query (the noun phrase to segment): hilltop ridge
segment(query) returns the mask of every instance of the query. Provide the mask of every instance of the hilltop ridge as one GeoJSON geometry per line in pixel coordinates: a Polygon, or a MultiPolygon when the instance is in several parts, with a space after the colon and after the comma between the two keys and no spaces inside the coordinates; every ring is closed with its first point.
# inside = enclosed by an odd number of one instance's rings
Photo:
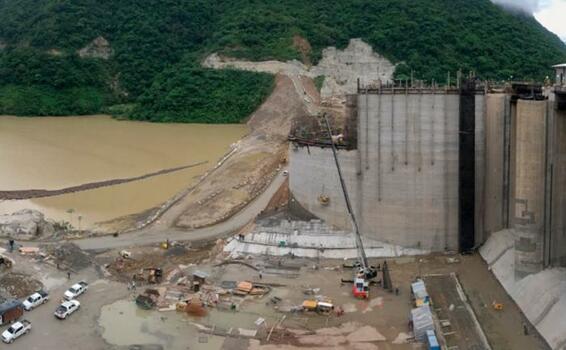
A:
{"type": "Polygon", "coordinates": [[[566,45],[555,35],[548,31],[531,16],[510,13],[486,0],[430,0],[417,2],[406,0],[305,1],[292,0],[276,3],[259,1],[149,0],[142,3],[134,1],[52,0],[38,2],[34,0],[0,0],[0,114],[33,115],[55,115],[86,114],[104,111],[130,118],[140,118],[139,109],[160,114],[151,121],[216,122],[237,122],[249,115],[270,94],[274,78],[269,74],[228,70],[219,71],[203,68],[200,63],[212,52],[231,57],[252,60],[299,60],[308,65],[315,64],[322,58],[322,50],[331,45],[343,49],[351,38],[360,38],[371,45],[375,51],[397,65],[395,75],[399,78],[407,77],[413,71],[417,78],[444,81],[448,71],[473,70],[484,79],[542,79],[550,73],[548,66],[566,59],[566,45]],[[159,96],[164,105],[156,105],[153,96],[159,96]]]}

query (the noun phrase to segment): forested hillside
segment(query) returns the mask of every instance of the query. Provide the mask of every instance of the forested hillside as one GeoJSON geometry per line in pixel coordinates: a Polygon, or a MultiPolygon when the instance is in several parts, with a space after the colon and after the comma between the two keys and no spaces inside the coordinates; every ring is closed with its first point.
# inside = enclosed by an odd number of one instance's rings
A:
{"type": "Polygon", "coordinates": [[[293,37],[298,34],[310,43],[312,50],[306,59],[314,64],[321,56],[322,49],[328,46],[344,47],[350,38],[360,37],[381,54],[395,62],[403,62],[395,74],[402,76],[413,70],[419,78],[444,80],[447,71],[474,70],[483,78],[498,79],[518,78],[541,79],[549,73],[549,65],[566,60],[566,45],[529,16],[509,13],[485,0],[324,0],[292,0],[282,1],[238,0],[216,1],[194,0],[40,0],[0,0],[0,114],[36,115],[85,114],[108,110],[133,118],[156,121],[237,122],[249,114],[268,95],[274,79],[266,74],[235,71],[214,71],[200,67],[201,59],[215,50],[230,56],[256,60],[304,58],[293,44],[293,37]],[[111,53],[108,58],[80,57],[77,52],[98,37],[102,37],[110,43],[111,53]]]}

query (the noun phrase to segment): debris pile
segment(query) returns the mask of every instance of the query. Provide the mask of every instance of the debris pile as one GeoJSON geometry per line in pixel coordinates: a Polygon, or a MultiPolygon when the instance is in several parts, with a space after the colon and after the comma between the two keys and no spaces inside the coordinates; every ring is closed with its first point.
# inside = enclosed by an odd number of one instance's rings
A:
{"type": "Polygon", "coordinates": [[[63,244],[54,246],[50,245],[45,247],[45,250],[47,255],[46,259],[50,260],[52,256],[52,258],[55,263],[62,268],[72,269],[78,271],[86,268],[91,265],[91,259],[89,255],[79,248],[76,244],[72,243],[65,243],[63,244]]]}
{"type": "MultiPolygon", "coordinates": [[[[112,279],[128,283],[135,275],[138,283],[150,283],[147,280],[149,274],[153,271],[160,269],[164,280],[169,280],[171,272],[175,271],[179,272],[179,267],[188,267],[200,262],[204,259],[209,257],[210,244],[198,249],[192,249],[175,242],[164,242],[167,248],[145,247],[132,248],[131,250],[120,250],[117,255],[116,251],[100,254],[96,258],[97,262],[101,265],[105,267],[112,279]]],[[[157,278],[152,283],[162,283],[157,278]]]]}
{"type": "Polygon", "coordinates": [[[43,289],[43,284],[39,281],[32,278],[28,274],[10,272],[3,275],[0,279],[0,295],[7,296],[15,298],[22,298],[27,296],[38,290],[43,289]]]}
{"type": "Polygon", "coordinates": [[[184,311],[189,314],[195,316],[202,317],[207,315],[207,311],[204,306],[202,302],[197,298],[193,299],[191,299],[186,305],[184,308],[184,311]]]}
{"type": "Polygon", "coordinates": [[[156,309],[161,312],[172,311],[184,312],[199,317],[207,315],[209,308],[216,308],[222,310],[236,311],[246,298],[262,297],[271,291],[271,286],[247,281],[222,281],[219,286],[208,282],[209,274],[205,272],[197,270],[190,272],[186,272],[186,267],[178,266],[167,273],[162,283],[151,289],[147,289],[136,297],[136,304],[143,309],[156,309]]]}
{"type": "Polygon", "coordinates": [[[12,267],[14,265],[14,261],[8,257],[1,254],[0,255],[0,270],[4,269],[8,269],[12,267]]]}
{"type": "Polygon", "coordinates": [[[146,289],[143,293],[138,295],[135,300],[136,304],[137,305],[141,308],[147,310],[154,308],[156,305],[160,295],[159,291],[158,291],[154,289],[146,289]]]}
{"type": "Polygon", "coordinates": [[[250,281],[242,281],[237,284],[236,288],[232,290],[232,293],[236,295],[243,296],[249,295],[256,296],[261,296],[265,295],[271,291],[271,289],[269,286],[261,284],[249,282],[250,281]]]}

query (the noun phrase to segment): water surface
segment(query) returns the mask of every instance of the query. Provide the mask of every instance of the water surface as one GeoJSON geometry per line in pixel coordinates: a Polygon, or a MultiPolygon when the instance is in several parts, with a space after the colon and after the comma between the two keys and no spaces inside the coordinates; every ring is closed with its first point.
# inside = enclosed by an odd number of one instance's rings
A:
{"type": "Polygon", "coordinates": [[[179,191],[189,186],[216,163],[247,130],[244,125],[168,124],[160,124],[115,120],[107,116],[90,116],[86,117],[40,117],[34,118],[0,117],[0,190],[56,189],[109,179],[133,177],[165,169],[207,161],[204,165],[134,182],[52,197],[27,200],[0,201],[0,215],[24,208],[38,209],[52,219],[70,221],[78,227],[80,215],[83,228],[99,222],[141,212],[156,206],[165,201],[179,191]]]}

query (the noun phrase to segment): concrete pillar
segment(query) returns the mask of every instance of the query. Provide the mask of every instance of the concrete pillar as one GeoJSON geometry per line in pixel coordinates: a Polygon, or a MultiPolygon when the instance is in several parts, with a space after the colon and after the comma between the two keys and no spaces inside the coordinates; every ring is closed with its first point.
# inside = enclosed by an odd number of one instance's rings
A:
{"type": "Polygon", "coordinates": [[[504,189],[505,165],[505,117],[507,99],[505,94],[487,94],[486,99],[485,128],[486,141],[485,162],[485,169],[483,173],[485,178],[484,202],[482,211],[484,216],[484,233],[482,241],[485,242],[491,233],[497,232],[505,228],[504,217],[504,203],[505,193],[504,189]]]}
{"type": "Polygon", "coordinates": [[[546,147],[545,141],[546,135],[546,101],[534,101],[518,100],[515,130],[516,135],[515,146],[515,197],[512,205],[513,225],[516,230],[515,251],[515,270],[516,278],[520,279],[527,275],[541,270],[543,261],[542,249],[543,249],[545,175],[546,171],[545,167],[546,147]]]}
{"type": "Polygon", "coordinates": [[[486,139],[485,121],[486,109],[486,102],[485,95],[475,95],[475,152],[475,222],[475,245],[478,246],[484,242],[486,238],[485,232],[484,221],[485,193],[486,139]]]}
{"type": "Polygon", "coordinates": [[[552,171],[551,176],[552,180],[550,218],[550,227],[548,240],[550,243],[549,251],[550,257],[550,264],[553,266],[559,266],[566,267],[566,111],[559,111],[551,107],[550,109],[554,116],[554,125],[552,132],[554,133],[552,171]]]}

